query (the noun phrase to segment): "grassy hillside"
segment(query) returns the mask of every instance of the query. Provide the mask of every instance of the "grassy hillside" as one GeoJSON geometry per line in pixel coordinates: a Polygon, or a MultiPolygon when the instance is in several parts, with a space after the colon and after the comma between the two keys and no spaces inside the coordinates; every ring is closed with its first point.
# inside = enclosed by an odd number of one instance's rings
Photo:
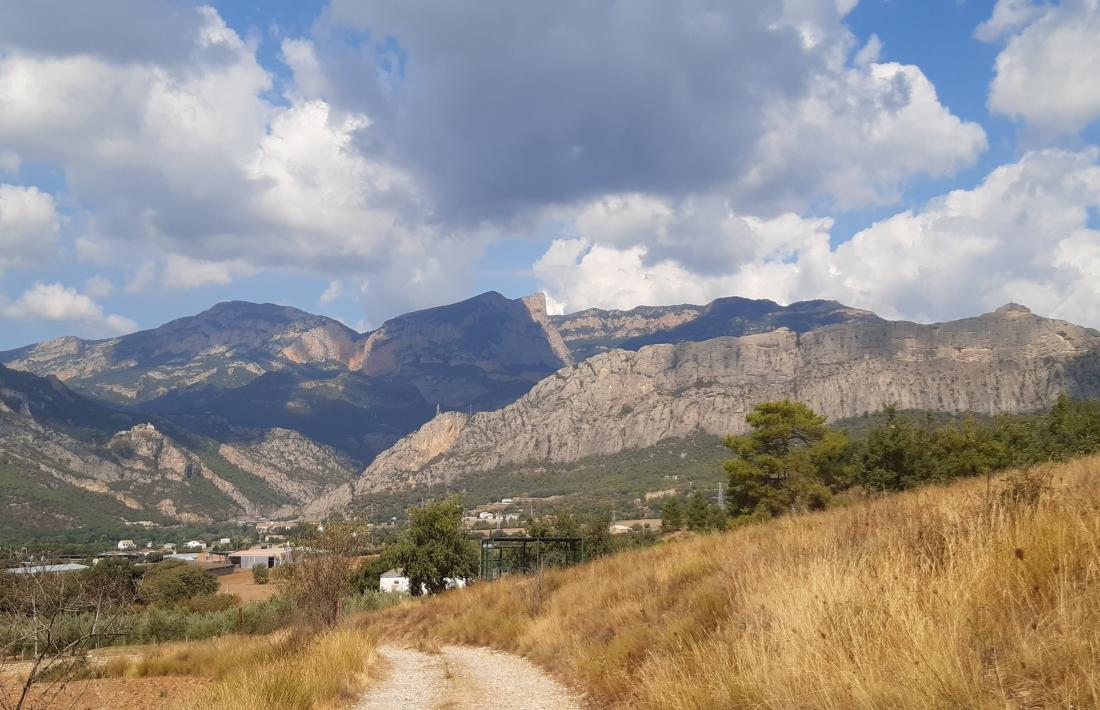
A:
{"type": "MultiPolygon", "coordinates": [[[[650,447],[625,450],[614,455],[593,456],[569,463],[536,462],[463,475],[430,491],[417,490],[374,494],[360,501],[359,513],[376,520],[386,520],[391,516],[403,517],[408,507],[415,505],[425,497],[461,494],[464,503],[470,507],[508,497],[554,498],[552,508],[586,510],[614,505],[623,517],[659,515],[659,502],[645,503],[645,492],[672,489],[682,493],[697,487],[711,492],[727,477],[721,465],[730,455],[719,437],[701,433],[689,437],[664,440],[650,447]]],[[[536,513],[547,512],[535,506],[536,513]]]]}
{"type": "Polygon", "coordinates": [[[1100,707],[1100,456],[1042,469],[928,487],[815,514],[791,516],[721,534],[691,538],[602,559],[586,566],[476,586],[369,616],[362,622],[382,638],[431,639],[492,646],[521,653],[585,690],[597,706],[651,708],[909,708],[1100,707]]]}

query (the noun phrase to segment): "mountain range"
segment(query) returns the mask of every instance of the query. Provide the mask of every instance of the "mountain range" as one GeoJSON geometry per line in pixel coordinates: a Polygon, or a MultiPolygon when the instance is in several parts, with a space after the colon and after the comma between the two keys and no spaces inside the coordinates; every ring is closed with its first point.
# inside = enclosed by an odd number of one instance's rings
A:
{"type": "Polygon", "coordinates": [[[542,294],[512,300],[492,291],[462,302],[399,316],[364,334],[333,320],[280,305],[230,302],[150,330],[97,342],[66,337],[0,353],[0,495],[16,511],[8,527],[155,525],[304,514],[309,518],[361,507],[383,492],[406,491],[540,460],[559,465],[701,433],[738,433],[753,402],[783,397],[799,398],[834,419],[876,411],[886,405],[954,412],[1022,412],[1046,406],[1063,390],[1079,396],[1100,396],[1100,334],[1090,329],[1041,317],[1014,303],[980,317],[933,325],[893,321],[831,301],[807,301],[784,306],[765,300],[722,298],[705,305],[643,306],[627,311],[595,309],[549,317],[542,294]]]}

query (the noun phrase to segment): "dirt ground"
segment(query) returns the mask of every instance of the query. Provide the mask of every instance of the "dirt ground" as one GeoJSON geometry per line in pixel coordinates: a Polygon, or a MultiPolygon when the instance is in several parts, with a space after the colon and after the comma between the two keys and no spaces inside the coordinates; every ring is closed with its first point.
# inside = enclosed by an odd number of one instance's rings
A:
{"type": "Polygon", "coordinates": [[[497,707],[519,710],[580,710],[583,700],[523,658],[482,648],[445,646],[436,654],[394,647],[383,647],[379,652],[388,667],[389,673],[365,694],[354,710],[478,710],[497,707]]]}
{"type": "MultiPolygon", "coordinates": [[[[147,678],[86,680],[71,682],[55,696],[44,698],[32,694],[29,707],[37,709],[48,708],[69,708],[76,710],[166,710],[185,706],[188,700],[196,695],[208,681],[200,678],[172,676],[147,678]]],[[[7,690],[10,698],[18,697],[9,686],[7,690]]]]}
{"type": "Polygon", "coordinates": [[[270,582],[264,585],[258,585],[254,583],[251,570],[240,570],[229,575],[218,577],[219,591],[238,595],[243,603],[266,600],[277,594],[277,586],[270,582]]]}

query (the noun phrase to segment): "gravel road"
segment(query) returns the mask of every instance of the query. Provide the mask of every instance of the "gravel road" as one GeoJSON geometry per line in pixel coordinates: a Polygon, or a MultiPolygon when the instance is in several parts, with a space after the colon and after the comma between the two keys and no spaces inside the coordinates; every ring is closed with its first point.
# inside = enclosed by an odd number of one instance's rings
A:
{"type": "Polygon", "coordinates": [[[384,647],[378,651],[389,664],[390,670],[386,678],[370,688],[355,710],[471,710],[489,707],[504,707],[513,710],[581,710],[581,702],[574,694],[528,661],[512,655],[481,648],[446,646],[436,655],[404,648],[384,647]]]}

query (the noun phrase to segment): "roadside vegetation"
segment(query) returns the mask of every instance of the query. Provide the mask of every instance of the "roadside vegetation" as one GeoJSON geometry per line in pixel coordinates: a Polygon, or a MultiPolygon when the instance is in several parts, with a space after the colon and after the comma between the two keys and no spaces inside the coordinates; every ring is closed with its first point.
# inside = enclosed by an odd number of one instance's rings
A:
{"type": "Polygon", "coordinates": [[[650,708],[819,707],[872,708],[1094,707],[1100,704],[1100,512],[1100,458],[1094,457],[913,490],[818,512],[798,512],[717,535],[704,535],[599,559],[587,565],[475,586],[362,618],[363,627],[386,638],[485,645],[523,654],[588,693],[598,706],[650,708]]]}

